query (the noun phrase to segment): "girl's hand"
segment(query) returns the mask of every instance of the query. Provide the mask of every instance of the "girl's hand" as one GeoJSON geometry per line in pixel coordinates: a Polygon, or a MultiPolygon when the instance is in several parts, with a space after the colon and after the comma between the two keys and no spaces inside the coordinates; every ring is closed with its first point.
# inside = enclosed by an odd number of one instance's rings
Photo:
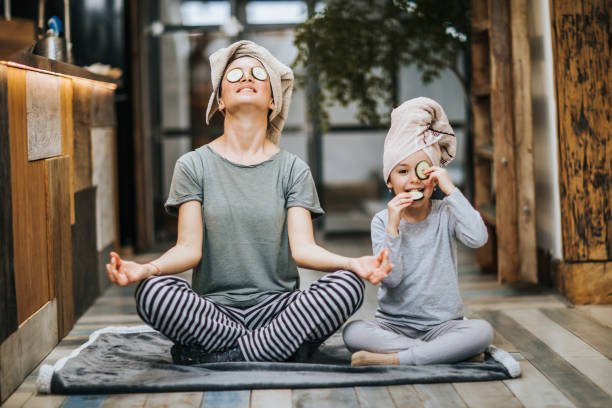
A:
{"type": "Polygon", "coordinates": [[[382,250],[378,256],[365,256],[358,258],[351,258],[349,262],[349,269],[363,279],[368,280],[371,284],[376,285],[384,279],[395,265],[389,263],[389,249],[387,248],[382,250]]]}
{"type": "Polygon", "coordinates": [[[155,269],[152,265],[146,264],[141,264],[134,262],[121,260],[118,254],[114,252],[110,252],[111,259],[109,264],[106,264],[106,270],[109,277],[110,281],[120,286],[126,286],[141,280],[156,273],[155,269]]]}
{"type": "Polygon", "coordinates": [[[450,195],[455,188],[455,187],[446,169],[436,166],[432,166],[423,172],[424,174],[430,177],[423,182],[428,186],[433,184],[435,187],[436,183],[440,188],[446,195],[450,195]]]}
{"type": "Polygon", "coordinates": [[[410,193],[405,192],[396,195],[393,199],[389,201],[387,205],[388,211],[388,215],[387,232],[390,236],[395,237],[399,233],[398,230],[401,218],[402,211],[413,203],[410,193]]]}

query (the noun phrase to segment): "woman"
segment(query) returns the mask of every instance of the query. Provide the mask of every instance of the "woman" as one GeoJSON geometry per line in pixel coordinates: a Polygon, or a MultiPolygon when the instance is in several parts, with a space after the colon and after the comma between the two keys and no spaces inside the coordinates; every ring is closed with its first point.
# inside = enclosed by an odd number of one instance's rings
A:
{"type": "Polygon", "coordinates": [[[265,49],[249,41],[239,41],[210,55],[213,89],[207,112],[207,122],[217,109],[224,115],[224,134],[212,142],[184,155],[177,161],[168,200],[165,204],[166,211],[178,215],[178,236],[176,245],[154,261],[144,265],[120,260],[115,253],[106,267],[110,280],[120,286],[141,281],[136,291],[137,309],[143,320],[176,343],[171,352],[177,363],[227,361],[284,361],[293,355],[303,343],[320,343],[339,328],[361,305],[364,287],[360,277],[376,285],[391,271],[386,250],[377,256],[347,258],[327,251],[314,242],[311,217],[323,214],[308,166],[293,154],[280,150],[277,144],[289,108],[293,78],[292,72],[265,49]],[[299,292],[297,266],[331,272],[304,290],[299,292]],[[192,289],[185,280],[170,275],[185,271],[194,268],[192,289]]]}

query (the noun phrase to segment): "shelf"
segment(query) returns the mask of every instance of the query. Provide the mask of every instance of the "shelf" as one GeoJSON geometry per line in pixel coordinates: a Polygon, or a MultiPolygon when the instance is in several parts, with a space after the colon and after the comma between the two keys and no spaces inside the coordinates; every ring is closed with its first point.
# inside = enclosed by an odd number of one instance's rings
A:
{"type": "Polygon", "coordinates": [[[476,147],[475,152],[477,157],[483,159],[489,160],[493,161],[494,149],[492,145],[482,145],[484,146],[480,146],[476,147]]]}
{"type": "Polygon", "coordinates": [[[495,205],[493,204],[488,204],[486,205],[482,205],[478,206],[477,210],[480,212],[484,220],[487,224],[491,226],[495,226],[496,224],[496,212],[495,205]]]}
{"type": "Polygon", "coordinates": [[[37,71],[41,71],[63,76],[74,77],[92,81],[96,81],[108,84],[114,87],[121,86],[122,82],[120,79],[116,79],[93,73],[84,68],[74,65],[25,52],[19,52],[6,57],[0,57],[0,64],[37,71]]]}

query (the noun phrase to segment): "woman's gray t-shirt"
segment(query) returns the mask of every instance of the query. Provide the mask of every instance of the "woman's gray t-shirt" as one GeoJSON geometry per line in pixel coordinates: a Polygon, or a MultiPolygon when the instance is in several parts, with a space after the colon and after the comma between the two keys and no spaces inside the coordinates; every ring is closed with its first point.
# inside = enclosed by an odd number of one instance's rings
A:
{"type": "Polygon", "coordinates": [[[299,275],[290,251],[287,227],[287,209],[296,206],[308,209],[315,218],[323,214],[309,167],[306,163],[293,154],[282,150],[264,162],[254,165],[240,165],[229,161],[206,145],[182,156],[176,164],[168,198],[165,204],[166,212],[177,216],[179,205],[193,199],[202,203],[203,235],[202,259],[194,270],[192,287],[195,292],[223,305],[246,307],[256,304],[275,293],[296,290],[299,286],[299,275]]]}

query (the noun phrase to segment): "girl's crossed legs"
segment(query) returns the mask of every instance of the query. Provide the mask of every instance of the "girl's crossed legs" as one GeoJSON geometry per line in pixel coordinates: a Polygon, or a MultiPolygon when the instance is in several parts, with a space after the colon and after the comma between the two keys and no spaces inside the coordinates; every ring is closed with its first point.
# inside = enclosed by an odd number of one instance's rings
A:
{"type": "MultiPolygon", "coordinates": [[[[372,361],[371,364],[388,364],[419,365],[443,363],[453,363],[463,361],[483,352],[491,344],[493,337],[493,330],[490,324],[483,320],[451,320],[443,323],[427,331],[422,331],[381,321],[364,321],[360,320],[351,322],[345,327],[343,335],[346,346],[351,352],[364,351],[381,354],[379,361],[372,361]]],[[[356,366],[368,362],[359,360],[353,362],[356,366]]]]}

